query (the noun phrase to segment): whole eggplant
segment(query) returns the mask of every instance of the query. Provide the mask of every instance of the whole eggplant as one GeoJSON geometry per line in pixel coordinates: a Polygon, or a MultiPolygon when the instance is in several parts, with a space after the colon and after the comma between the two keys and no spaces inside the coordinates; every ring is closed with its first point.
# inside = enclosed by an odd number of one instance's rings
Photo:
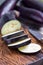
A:
{"type": "Polygon", "coordinates": [[[21,16],[25,18],[29,18],[28,19],[30,18],[34,20],[35,20],[36,23],[42,23],[43,25],[43,13],[42,12],[35,9],[29,8],[22,6],[17,6],[17,10],[19,11],[21,16]]]}
{"type": "Polygon", "coordinates": [[[43,0],[22,0],[22,2],[26,7],[33,8],[38,10],[43,11],[43,0]]]}
{"type": "Polygon", "coordinates": [[[9,11],[13,9],[15,8],[13,7],[15,7],[18,0],[6,0],[6,1],[2,7],[0,9],[0,17],[9,11]]]}

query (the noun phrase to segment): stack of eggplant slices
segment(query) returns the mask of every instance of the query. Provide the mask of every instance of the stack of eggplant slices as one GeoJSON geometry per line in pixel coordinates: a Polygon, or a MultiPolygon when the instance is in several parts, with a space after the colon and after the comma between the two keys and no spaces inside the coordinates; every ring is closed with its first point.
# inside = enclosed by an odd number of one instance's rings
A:
{"type": "Polygon", "coordinates": [[[22,23],[21,25],[20,21],[16,20],[11,20],[7,22],[3,25],[1,30],[2,38],[6,43],[8,47],[12,47],[17,48],[20,52],[25,53],[35,53],[41,51],[41,46],[37,44],[33,43],[31,43],[31,38],[29,38],[27,34],[25,34],[24,30],[22,28],[22,23]]]}

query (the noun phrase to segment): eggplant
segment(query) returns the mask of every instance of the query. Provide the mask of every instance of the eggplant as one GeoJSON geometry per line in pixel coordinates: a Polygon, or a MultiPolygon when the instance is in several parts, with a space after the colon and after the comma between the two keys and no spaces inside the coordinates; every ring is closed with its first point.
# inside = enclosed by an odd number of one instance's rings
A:
{"type": "Polygon", "coordinates": [[[28,27],[29,25],[29,28],[37,30],[39,30],[39,28],[43,26],[43,24],[35,23],[37,22],[31,19],[28,19],[20,17],[19,18],[18,20],[22,21],[20,22],[26,24],[28,27]]]}
{"type": "MultiPolygon", "coordinates": [[[[8,47],[18,48],[29,44],[31,43],[31,39],[29,38],[25,38],[27,39],[21,40],[21,41],[10,44],[8,44],[8,47]]],[[[26,36],[25,35],[25,37],[26,37],[26,36]]]]}
{"type": "Polygon", "coordinates": [[[2,16],[1,15],[0,22],[0,30],[2,27],[7,21],[14,20],[19,17],[19,12],[15,10],[8,12],[2,16]]]}
{"type": "Polygon", "coordinates": [[[10,39],[10,38],[19,36],[24,34],[24,31],[22,30],[18,31],[17,31],[6,35],[2,36],[2,39],[7,40],[5,39],[10,39]]]}
{"type": "Polygon", "coordinates": [[[16,19],[15,16],[15,14],[10,12],[11,13],[4,14],[0,19],[0,27],[1,29],[3,25],[8,21],[12,20],[13,18],[13,20],[16,19]]]}
{"type": "Polygon", "coordinates": [[[15,8],[13,7],[15,7],[18,0],[7,0],[3,6],[1,7],[0,12],[0,16],[1,16],[11,10],[15,8]]]}
{"type": "Polygon", "coordinates": [[[43,11],[43,0],[23,0],[22,2],[24,6],[28,7],[29,8],[33,8],[38,10],[43,11]]]}
{"type": "Polygon", "coordinates": [[[24,17],[25,18],[30,19],[28,18],[35,20],[36,23],[42,23],[43,25],[43,13],[42,12],[35,9],[29,8],[22,6],[17,6],[17,10],[20,12],[20,16],[24,17]]]}
{"type": "Polygon", "coordinates": [[[25,39],[28,38],[28,35],[24,34],[14,37],[12,37],[8,39],[4,40],[9,44],[14,43],[25,39]]]}

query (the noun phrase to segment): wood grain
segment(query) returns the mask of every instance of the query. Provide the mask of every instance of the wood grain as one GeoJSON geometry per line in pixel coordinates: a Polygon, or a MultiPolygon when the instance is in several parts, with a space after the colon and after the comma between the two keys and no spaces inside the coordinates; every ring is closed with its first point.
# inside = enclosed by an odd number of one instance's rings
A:
{"type": "Polygon", "coordinates": [[[0,33],[0,65],[24,65],[29,64],[38,60],[43,57],[43,44],[38,41],[31,35],[30,34],[26,28],[24,30],[27,35],[28,33],[28,37],[32,38],[32,42],[34,42],[40,44],[42,46],[42,50],[39,52],[35,54],[23,54],[18,51],[18,50],[13,48],[13,49],[7,47],[6,43],[3,41],[2,42],[1,35],[0,33]]]}

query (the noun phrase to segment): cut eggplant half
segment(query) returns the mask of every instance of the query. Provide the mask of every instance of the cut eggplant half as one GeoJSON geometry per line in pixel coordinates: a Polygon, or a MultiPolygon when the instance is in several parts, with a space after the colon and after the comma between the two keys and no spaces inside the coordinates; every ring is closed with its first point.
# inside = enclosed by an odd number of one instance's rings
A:
{"type": "Polygon", "coordinates": [[[27,45],[22,47],[18,48],[19,51],[23,53],[35,53],[41,50],[41,46],[37,44],[33,43],[31,43],[27,45]]]}
{"type": "Polygon", "coordinates": [[[13,37],[9,39],[4,40],[9,44],[20,41],[25,39],[28,38],[28,35],[24,34],[16,37],[13,37]]]}
{"type": "Polygon", "coordinates": [[[23,30],[19,30],[21,31],[17,31],[6,35],[2,36],[2,39],[6,40],[7,39],[14,37],[19,36],[25,33],[24,32],[23,30]]]}
{"type": "Polygon", "coordinates": [[[8,47],[14,47],[18,48],[22,46],[27,45],[30,43],[31,43],[31,39],[30,38],[26,38],[28,39],[25,39],[21,41],[15,43],[9,44],[8,43],[8,47]]]}

